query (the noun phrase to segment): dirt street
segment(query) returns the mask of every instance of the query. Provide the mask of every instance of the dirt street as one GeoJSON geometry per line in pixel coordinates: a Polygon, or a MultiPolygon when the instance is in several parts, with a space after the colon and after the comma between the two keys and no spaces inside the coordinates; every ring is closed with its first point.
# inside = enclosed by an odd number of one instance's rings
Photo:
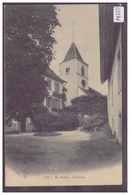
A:
{"type": "Polygon", "coordinates": [[[87,171],[100,168],[113,166],[121,162],[121,155],[122,153],[120,145],[114,141],[108,138],[108,136],[103,132],[83,132],[78,129],[76,131],[62,132],[61,131],[61,135],[55,136],[47,136],[43,137],[33,136],[34,133],[30,133],[14,135],[6,135],[5,141],[6,147],[6,153],[5,158],[6,166],[19,173],[23,173],[26,175],[38,174],[49,173],[66,173],[78,171],[87,171]]]}

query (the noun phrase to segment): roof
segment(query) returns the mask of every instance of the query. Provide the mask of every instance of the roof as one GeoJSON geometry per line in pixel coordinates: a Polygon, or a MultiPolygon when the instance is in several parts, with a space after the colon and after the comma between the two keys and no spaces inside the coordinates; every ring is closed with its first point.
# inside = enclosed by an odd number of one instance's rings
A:
{"type": "Polygon", "coordinates": [[[104,95],[94,89],[90,87],[89,88],[89,92],[96,95],[100,96],[104,96],[104,95]]]}
{"type": "Polygon", "coordinates": [[[45,71],[44,76],[48,77],[52,79],[61,83],[67,83],[67,82],[61,79],[53,70],[48,67],[46,70],[46,73],[45,71]]]}
{"type": "Polygon", "coordinates": [[[82,57],[79,52],[74,42],[73,41],[64,59],[62,63],[65,62],[69,61],[75,58],[76,58],[82,62],[88,65],[88,64],[84,62],[82,57]]]}
{"type": "Polygon", "coordinates": [[[82,92],[83,90],[83,93],[87,95],[92,96],[92,93],[88,90],[84,89],[80,87],[78,87],[82,92]]]}
{"type": "Polygon", "coordinates": [[[94,89],[90,87],[89,86],[89,90],[84,89],[80,87],[79,88],[87,95],[92,96],[95,95],[102,96],[104,95],[94,89]]]}
{"type": "Polygon", "coordinates": [[[99,22],[100,40],[100,73],[101,83],[104,83],[110,76],[112,68],[114,57],[116,46],[117,41],[119,33],[120,25],[120,23],[117,23],[113,22],[113,7],[117,4],[99,4],[99,22]]]}

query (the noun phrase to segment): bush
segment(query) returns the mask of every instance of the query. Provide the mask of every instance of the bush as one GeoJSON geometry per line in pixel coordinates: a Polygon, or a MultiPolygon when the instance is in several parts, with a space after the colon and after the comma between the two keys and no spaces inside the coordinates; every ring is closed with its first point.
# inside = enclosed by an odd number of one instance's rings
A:
{"type": "Polygon", "coordinates": [[[71,112],[63,112],[58,116],[58,120],[54,122],[49,124],[48,129],[48,130],[53,131],[61,131],[74,130],[78,125],[78,120],[77,115],[71,112]]]}
{"type": "Polygon", "coordinates": [[[53,113],[54,112],[61,113],[62,111],[62,109],[56,108],[52,108],[53,113]]]}
{"type": "Polygon", "coordinates": [[[98,129],[102,129],[100,128],[104,125],[102,124],[106,124],[108,119],[107,114],[105,115],[95,114],[97,115],[89,116],[89,117],[85,119],[84,124],[84,129],[91,130],[98,129]]]}
{"type": "Polygon", "coordinates": [[[57,119],[59,117],[51,113],[47,112],[45,113],[39,113],[35,118],[36,126],[37,124],[38,131],[47,131],[48,130],[48,126],[51,125],[49,124],[55,122],[57,119]]]}
{"type": "Polygon", "coordinates": [[[35,119],[36,125],[39,131],[66,131],[73,130],[77,128],[79,124],[78,117],[78,113],[82,113],[83,115],[87,114],[86,115],[92,116],[98,113],[100,113],[96,119],[95,122],[90,122],[90,126],[96,125],[99,123],[100,123],[104,122],[105,118],[103,120],[103,116],[106,116],[107,112],[107,97],[105,96],[101,96],[93,95],[92,97],[88,96],[82,96],[75,98],[71,100],[72,104],[71,106],[61,109],[53,108],[51,113],[45,107],[44,109],[38,108],[38,112],[35,112],[35,119]]]}
{"type": "Polygon", "coordinates": [[[71,130],[77,127],[79,122],[78,121],[77,114],[72,112],[65,112],[61,114],[59,118],[59,123],[60,121],[63,125],[63,128],[67,130],[71,130]]]}
{"type": "Polygon", "coordinates": [[[78,121],[77,114],[75,114],[75,113],[62,110],[61,109],[60,113],[54,112],[55,111],[48,113],[49,112],[45,113],[39,113],[35,118],[36,123],[37,125],[38,131],[61,131],[74,130],[77,126],[78,128],[78,121]]]}

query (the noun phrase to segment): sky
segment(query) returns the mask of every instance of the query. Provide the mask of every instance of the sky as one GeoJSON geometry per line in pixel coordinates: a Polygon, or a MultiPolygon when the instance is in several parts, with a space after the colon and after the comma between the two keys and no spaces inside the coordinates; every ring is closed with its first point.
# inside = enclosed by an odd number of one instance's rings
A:
{"type": "Polygon", "coordinates": [[[61,27],[56,27],[55,32],[55,34],[53,35],[58,43],[54,47],[55,52],[56,50],[55,60],[52,61],[50,68],[53,69],[59,76],[59,68],[58,64],[62,62],[70,46],[73,41],[73,21],[75,21],[74,24],[74,41],[83,59],[89,66],[88,72],[89,78],[89,86],[105,95],[107,94],[107,81],[103,86],[100,82],[100,63],[99,42],[99,26],[98,5],[96,4],[59,4],[61,5],[56,5],[59,11],[57,11],[58,15],[57,16],[61,25],[61,27]]]}

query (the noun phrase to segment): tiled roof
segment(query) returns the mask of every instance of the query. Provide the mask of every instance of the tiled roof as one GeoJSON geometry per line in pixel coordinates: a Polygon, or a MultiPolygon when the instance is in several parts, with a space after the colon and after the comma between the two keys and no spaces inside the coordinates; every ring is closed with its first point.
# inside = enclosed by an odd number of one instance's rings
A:
{"type": "Polygon", "coordinates": [[[73,59],[76,58],[83,62],[84,63],[85,63],[82,58],[74,42],[73,42],[70,47],[62,63],[73,59]]]}
{"type": "Polygon", "coordinates": [[[57,81],[61,83],[65,83],[67,81],[62,80],[53,70],[48,67],[46,70],[45,74],[44,72],[44,76],[45,76],[52,79],[57,81]]]}

